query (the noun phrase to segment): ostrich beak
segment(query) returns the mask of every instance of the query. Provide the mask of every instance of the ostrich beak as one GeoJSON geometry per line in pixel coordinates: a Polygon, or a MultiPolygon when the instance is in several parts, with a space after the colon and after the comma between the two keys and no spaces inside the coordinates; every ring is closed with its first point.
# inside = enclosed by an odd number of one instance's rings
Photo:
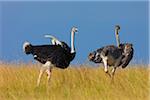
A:
{"type": "Polygon", "coordinates": [[[76,28],[75,32],[78,33],[78,29],[76,28]]]}

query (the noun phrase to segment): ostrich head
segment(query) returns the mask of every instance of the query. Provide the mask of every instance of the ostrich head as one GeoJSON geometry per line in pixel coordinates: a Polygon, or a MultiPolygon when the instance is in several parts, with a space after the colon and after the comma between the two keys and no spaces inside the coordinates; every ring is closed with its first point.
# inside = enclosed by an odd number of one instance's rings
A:
{"type": "Polygon", "coordinates": [[[78,31],[77,27],[72,27],[72,32],[75,32],[73,33],[77,32],[78,32],[78,31]]]}
{"type": "Polygon", "coordinates": [[[115,28],[115,30],[120,30],[120,26],[118,25],[116,25],[115,28]]]}

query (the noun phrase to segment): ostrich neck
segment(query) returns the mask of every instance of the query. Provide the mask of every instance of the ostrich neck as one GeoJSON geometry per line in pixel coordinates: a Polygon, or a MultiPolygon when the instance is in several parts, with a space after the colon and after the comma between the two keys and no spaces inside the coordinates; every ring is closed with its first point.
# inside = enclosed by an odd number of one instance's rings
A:
{"type": "Polygon", "coordinates": [[[74,33],[75,32],[71,31],[71,53],[75,53],[74,40],[74,33]]]}
{"type": "Polygon", "coordinates": [[[117,45],[119,48],[120,42],[119,33],[117,29],[115,31],[116,37],[117,45]]]}

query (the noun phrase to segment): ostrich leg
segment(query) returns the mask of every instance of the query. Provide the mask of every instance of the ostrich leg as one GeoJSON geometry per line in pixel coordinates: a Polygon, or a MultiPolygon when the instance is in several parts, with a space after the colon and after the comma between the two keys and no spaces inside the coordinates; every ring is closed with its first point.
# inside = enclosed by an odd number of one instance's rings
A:
{"type": "Polygon", "coordinates": [[[109,75],[109,77],[111,77],[110,73],[108,71],[107,58],[108,57],[101,56],[104,58],[102,58],[104,65],[104,70],[107,75],[109,75]]]}
{"type": "Polygon", "coordinates": [[[51,65],[51,63],[52,62],[48,61],[41,67],[39,76],[37,82],[37,86],[39,86],[40,82],[44,72],[46,71],[48,74],[48,79],[50,79],[50,77],[51,71],[49,70],[51,65]]]}
{"type": "Polygon", "coordinates": [[[115,64],[115,66],[113,66],[113,68],[111,72],[111,77],[113,81],[114,79],[115,72],[117,67],[120,66],[122,59],[124,56],[122,54],[118,59],[115,64]]]}
{"type": "Polygon", "coordinates": [[[42,76],[45,71],[45,68],[42,66],[40,70],[39,76],[37,82],[37,88],[39,86],[41,79],[42,76]]]}

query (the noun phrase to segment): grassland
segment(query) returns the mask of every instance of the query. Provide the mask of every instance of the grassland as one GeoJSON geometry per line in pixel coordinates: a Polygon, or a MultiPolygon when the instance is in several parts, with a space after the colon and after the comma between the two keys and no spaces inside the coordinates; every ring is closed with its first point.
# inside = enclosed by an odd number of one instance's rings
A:
{"type": "Polygon", "coordinates": [[[36,81],[39,73],[39,69],[40,65],[34,64],[0,64],[0,100],[148,100],[149,98],[149,91],[150,87],[149,78],[149,68],[143,65],[141,66],[130,66],[125,69],[123,69],[119,68],[116,73],[116,75],[113,84],[111,81],[110,83],[110,78],[105,74],[102,67],[93,68],[93,67],[85,65],[86,66],[83,65],[79,67],[70,67],[64,70],[59,69],[55,68],[53,70],[51,81],[49,85],[47,87],[46,82],[46,73],[43,77],[41,83],[39,87],[36,87],[36,81]]]}

